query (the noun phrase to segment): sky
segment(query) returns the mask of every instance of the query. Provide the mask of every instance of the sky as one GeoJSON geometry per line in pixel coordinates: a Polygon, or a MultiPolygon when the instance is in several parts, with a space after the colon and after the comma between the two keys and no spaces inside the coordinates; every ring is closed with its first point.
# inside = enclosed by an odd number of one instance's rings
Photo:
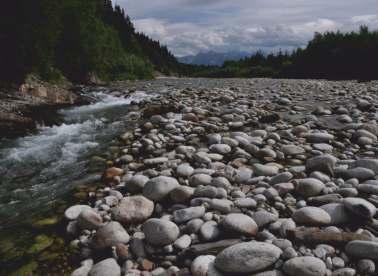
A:
{"type": "Polygon", "coordinates": [[[137,30],[142,32],[168,46],[169,50],[178,57],[211,51],[221,52],[238,51],[254,52],[260,50],[267,52],[275,52],[280,49],[289,51],[299,47],[304,47],[313,36],[315,32],[322,32],[336,30],[346,31],[357,30],[360,25],[366,25],[373,29],[378,29],[378,0],[116,0],[115,2],[124,8],[126,12],[131,18],[137,30]]]}

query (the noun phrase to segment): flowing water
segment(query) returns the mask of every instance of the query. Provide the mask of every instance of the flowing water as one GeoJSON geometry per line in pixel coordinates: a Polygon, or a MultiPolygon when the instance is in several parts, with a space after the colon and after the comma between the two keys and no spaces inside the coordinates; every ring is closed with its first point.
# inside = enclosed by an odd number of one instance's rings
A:
{"type": "Polygon", "coordinates": [[[130,104],[152,96],[143,92],[134,92],[125,98],[113,96],[105,93],[106,91],[90,93],[95,100],[93,104],[65,109],[58,111],[59,120],[63,123],[52,126],[40,126],[37,132],[31,135],[13,140],[4,140],[0,142],[0,241],[6,237],[4,233],[15,232],[23,232],[24,236],[28,237],[27,233],[28,229],[23,229],[24,222],[33,217],[53,209],[57,202],[71,191],[75,185],[90,175],[90,162],[91,156],[99,154],[106,149],[117,136],[127,129],[130,122],[128,118],[130,104]]]}

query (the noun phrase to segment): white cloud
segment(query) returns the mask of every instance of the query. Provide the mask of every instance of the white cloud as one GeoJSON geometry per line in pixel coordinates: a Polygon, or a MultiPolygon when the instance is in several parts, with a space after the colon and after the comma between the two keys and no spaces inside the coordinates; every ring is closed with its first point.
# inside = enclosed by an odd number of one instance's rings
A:
{"type": "Polygon", "coordinates": [[[368,14],[370,15],[365,15],[353,16],[351,20],[352,20],[353,23],[364,24],[374,23],[378,23],[378,15],[374,14],[368,14]]]}
{"type": "Polygon", "coordinates": [[[306,45],[313,36],[314,32],[323,32],[331,30],[340,30],[344,31],[357,30],[359,25],[366,24],[371,28],[378,28],[378,6],[375,0],[292,0],[288,1],[278,0],[144,0],[118,0],[117,2],[125,7],[126,11],[131,17],[137,29],[156,39],[160,40],[162,44],[166,44],[173,53],[179,56],[212,50],[217,51],[228,51],[232,50],[253,51],[260,49],[267,51],[275,51],[279,49],[292,49],[306,45]]]}

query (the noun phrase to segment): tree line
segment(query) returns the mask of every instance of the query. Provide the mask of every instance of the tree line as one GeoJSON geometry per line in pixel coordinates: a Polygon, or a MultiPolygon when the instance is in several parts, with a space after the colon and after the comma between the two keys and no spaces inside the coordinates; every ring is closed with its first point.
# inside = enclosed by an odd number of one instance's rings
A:
{"type": "Polygon", "coordinates": [[[258,52],[249,57],[236,61],[227,61],[221,67],[211,66],[193,66],[189,65],[183,66],[183,71],[188,75],[195,77],[262,77],[285,78],[303,78],[326,79],[348,79],[367,80],[378,79],[378,70],[376,70],[378,63],[378,31],[369,31],[367,26],[361,26],[359,32],[349,32],[343,33],[339,31],[336,32],[316,33],[313,38],[304,49],[298,49],[290,53],[280,51],[277,53],[267,55],[261,52],[258,52]]]}
{"type": "Polygon", "coordinates": [[[47,81],[56,81],[67,79],[73,82],[84,82],[93,74],[100,79],[107,81],[113,80],[151,78],[156,70],[167,75],[199,77],[255,77],[300,78],[349,79],[378,79],[378,71],[375,67],[378,63],[378,33],[362,26],[358,32],[327,32],[323,34],[317,33],[304,49],[296,49],[293,53],[283,52],[268,54],[258,52],[247,58],[236,61],[227,61],[221,66],[198,66],[179,63],[167,48],[144,34],[137,32],[125,10],[108,0],[13,0],[4,2],[0,11],[0,83],[21,83],[28,74],[32,73],[47,81]]]}
{"type": "Polygon", "coordinates": [[[9,82],[18,83],[22,82],[27,74],[33,73],[45,80],[56,81],[65,78],[74,82],[83,82],[92,74],[103,80],[131,79],[136,78],[152,78],[154,70],[166,73],[177,72],[178,63],[173,55],[164,46],[141,33],[137,33],[130,19],[119,5],[114,6],[111,0],[14,0],[3,3],[0,13],[0,82],[9,82]]]}

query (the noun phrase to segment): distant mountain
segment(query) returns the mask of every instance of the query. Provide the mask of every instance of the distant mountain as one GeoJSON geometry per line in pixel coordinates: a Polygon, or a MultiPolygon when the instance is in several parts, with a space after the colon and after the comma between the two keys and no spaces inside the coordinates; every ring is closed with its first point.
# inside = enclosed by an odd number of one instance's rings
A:
{"type": "Polygon", "coordinates": [[[181,57],[178,58],[178,61],[182,63],[188,64],[199,65],[222,65],[225,61],[232,60],[239,60],[252,54],[245,52],[240,52],[234,51],[222,53],[213,51],[208,51],[210,52],[203,52],[199,53],[196,55],[192,55],[181,57]]]}

